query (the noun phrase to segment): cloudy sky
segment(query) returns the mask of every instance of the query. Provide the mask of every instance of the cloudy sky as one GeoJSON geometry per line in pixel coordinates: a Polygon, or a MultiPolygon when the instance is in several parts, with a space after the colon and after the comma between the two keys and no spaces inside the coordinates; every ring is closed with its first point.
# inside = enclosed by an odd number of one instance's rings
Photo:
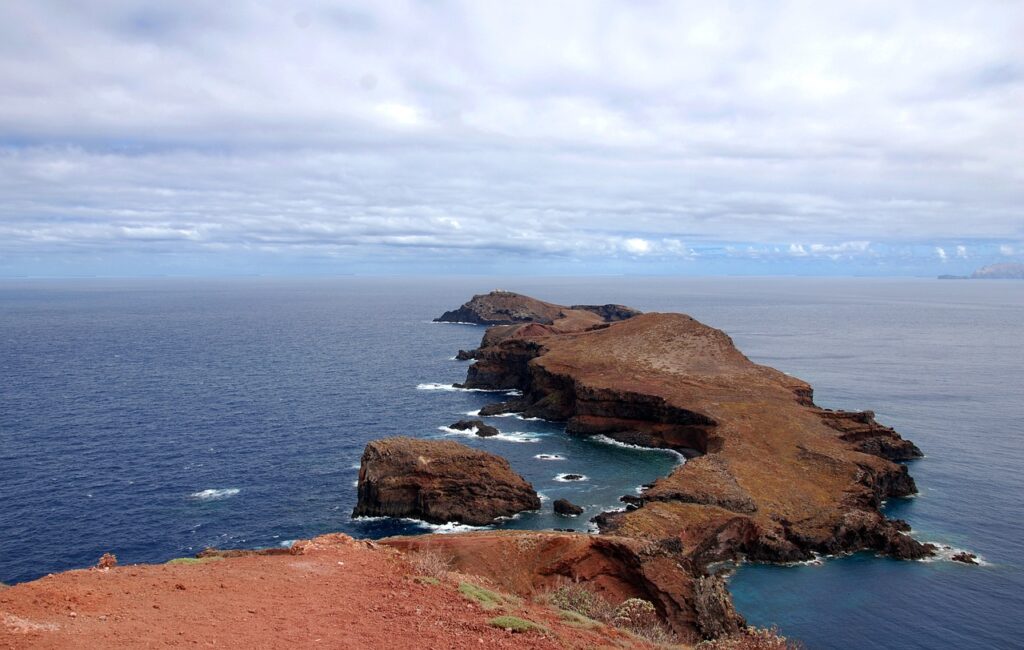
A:
{"type": "Polygon", "coordinates": [[[839,2],[369,2],[365,3],[50,1],[0,3],[0,276],[400,273],[599,273],[922,275],[963,272],[994,261],[1024,261],[1024,4],[1018,1],[839,2]]]}

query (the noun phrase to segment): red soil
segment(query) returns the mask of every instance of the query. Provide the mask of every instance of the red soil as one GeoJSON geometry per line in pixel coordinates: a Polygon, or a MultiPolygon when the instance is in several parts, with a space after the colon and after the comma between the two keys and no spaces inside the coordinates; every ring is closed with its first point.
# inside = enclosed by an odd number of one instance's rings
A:
{"type": "Polygon", "coordinates": [[[546,632],[511,633],[488,625],[488,621],[504,611],[485,611],[459,594],[457,578],[446,578],[436,585],[419,583],[414,567],[400,553],[339,535],[328,535],[297,544],[294,555],[256,555],[210,560],[197,564],[137,565],[70,571],[0,590],[0,648],[224,647],[233,648],[294,647],[307,648],[591,648],[605,646],[632,647],[636,641],[610,628],[589,631],[564,624],[554,609],[526,601],[509,613],[545,626],[546,632]]]}

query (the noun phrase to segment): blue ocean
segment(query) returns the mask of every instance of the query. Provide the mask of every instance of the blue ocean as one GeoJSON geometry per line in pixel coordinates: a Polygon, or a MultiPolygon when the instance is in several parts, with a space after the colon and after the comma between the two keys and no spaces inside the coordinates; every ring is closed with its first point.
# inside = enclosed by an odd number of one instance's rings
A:
{"type": "Polygon", "coordinates": [[[500,287],[563,303],[623,303],[648,311],[680,311],[726,331],[749,357],[810,381],[822,407],[875,410],[879,420],[917,443],[927,456],[910,465],[922,494],[887,504],[889,514],[909,520],[917,537],[978,553],[985,563],[975,568],[947,561],[899,562],[863,554],[797,567],[741,566],[730,579],[737,607],[754,625],[773,625],[812,648],[1019,648],[1024,638],[1024,439],[1024,283],[1011,281],[942,281],[927,279],[684,278],[348,278],[325,279],[5,280],[0,286],[0,579],[9,584],[95,563],[103,552],[114,552],[122,563],[164,561],[209,547],[268,547],[334,530],[366,538],[439,529],[413,520],[352,520],[358,462],[365,442],[390,435],[449,438],[501,454],[548,499],[541,513],[526,513],[504,524],[509,527],[588,529],[590,516],[621,505],[617,498],[670,471],[680,460],[675,454],[624,447],[599,439],[569,439],[556,424],[510,416],[489,419],[503,434],[489,440],[453,434],[444,428],[503,395],[449,389],[465,376],[466,363],[452,359],[457,349],[476,347],[484,328],[430,321],[476,294],[500,287]],[[564,496],[586,508],[585,516],[570,520],[550,514],[550,501],[564,496]],[[583,474],[583,481],[559,480],[566,473],[583,474]]]}

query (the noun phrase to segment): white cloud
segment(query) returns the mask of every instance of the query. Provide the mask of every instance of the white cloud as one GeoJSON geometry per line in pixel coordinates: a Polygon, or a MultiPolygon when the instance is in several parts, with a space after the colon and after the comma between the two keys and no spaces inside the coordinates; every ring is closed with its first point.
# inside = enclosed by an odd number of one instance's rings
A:
{"type": "Polygon", "coordinates": [[[0,24],[0,210],[0,250],[56,255],[67,250],[122,248],[175,251],[270,247],[277,251],[483,248],[512,255],[564,255],[582,259],[688,257],[713,249],[798,263],[878,257],[894,246],[914,246],[934,263],[937,250],[995,254],[996,240],[1012,251],[1022,247],[1019,208],[1024,202],[1021,102],[1024,97],[1024,46],[1017,33],[1024,5],[907,1],[896,11],[883,2],[827,3],[808,12],[802,3],[649,3],[641,11],[627,3],[424,3],[399,1],[340,7],[334,3],[174,4],[156,8],[139,2],[15,3],[0,24]]]}
{"type": "Polygon", "coordinates": [[[942,262],[947,261],[948,255],[945,249],[941,247],[936,247],[935,250],[936,254],[942,262]]]}
{"type": "Polygon", "coordinates": [[[962,259],[967,259],[968,256],[966,247],[962,245],[957,245],[956,250],[956,257],[962,259]]]}
{"type": "Polygon", "coordinates": [[[623,243],[623,247],[626,252],[636,255],[644,255],[651,251],[651,243],[644,239],[640,238],[628,238],[623,243]]]}

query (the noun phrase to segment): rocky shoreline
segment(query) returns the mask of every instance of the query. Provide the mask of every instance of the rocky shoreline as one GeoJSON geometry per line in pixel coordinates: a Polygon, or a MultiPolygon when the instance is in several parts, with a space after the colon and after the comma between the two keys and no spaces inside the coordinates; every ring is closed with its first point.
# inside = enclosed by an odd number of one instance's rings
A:
{"type": "MultiPolygon", "coordinates": [[[[748,561],[788,563],[866,550],[901,559],[919,559],[933,555],[936,548],[910,537],[907,523],[886,518],[880,509],[884,499],[910,496],[918,491],[903,462],[922,456],[919,449],[890,428],[876,422],[873,413],[828,410],[814,405],[811,385],[745,358],[726,334],[681,314],[645,314],[616,306],[608,311],[559,306],[503,291],[476,297],[458,309],[441,316],[468,322],[499,323],[485,332],[462,388],[517,389],[522,396],[481,409],[482,416],[513,412],[565,423],[569,435],[604,435],[624,443],[679,451],[690,459],[637,495],[624,496],[625,510],[595,517],[601,533],[585,542],[554,532],[545,540],[548,548],[572,547],[569,559],[558,554],[554,565],[527,563],[531,569],[507,568],[494,578],[512,587],[526,583],[536,588],[554,575],[592,583],[614,597],[645,597],[681,638],[692,641],[736,633],[745,624],[733,608],[723,580],[711,570],[724,562],[748,561]],[[590,575],[586,567],[612,555],[617,561],[597,575],[590,575]]],[[[406,538],[387,542],[408,549],[437,543],[451,548],[461,567],[480,571],[479,558],[488,554],[481,536],[457,536],[444,539],[406,538]]]]}

